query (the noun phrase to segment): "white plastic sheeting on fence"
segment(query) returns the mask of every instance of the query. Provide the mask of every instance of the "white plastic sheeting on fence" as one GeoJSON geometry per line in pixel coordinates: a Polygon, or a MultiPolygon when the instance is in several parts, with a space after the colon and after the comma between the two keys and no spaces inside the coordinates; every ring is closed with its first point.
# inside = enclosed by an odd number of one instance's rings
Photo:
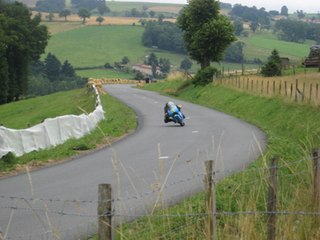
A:
{"type": "Polygon", "coordinates": [[[91,114],[71,115],[67,115],[54,118],[48,118],[42,123],[29,128],[20,130],[10,129],[0,126],[0,158],[10,152],[14,153],[16,156],[20,156],[31,151],[50,148],[62,143],[71,138],[80,138],[92,131],[100,120],[104,119],[104,113],[98,92],[95,86],[93,86],[96,94],[96,108],[91,114]]]}

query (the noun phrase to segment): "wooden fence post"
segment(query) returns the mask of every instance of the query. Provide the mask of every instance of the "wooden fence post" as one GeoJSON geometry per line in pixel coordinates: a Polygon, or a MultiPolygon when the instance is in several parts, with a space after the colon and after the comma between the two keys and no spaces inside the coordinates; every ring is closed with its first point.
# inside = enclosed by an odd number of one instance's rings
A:
{"type": "Polygon", "coordinates": [[[309,103],[311,103],[312,99],[312,90],[313,86],[311,82],[310,84],[309,91],[309,103]]]}
{"type": "Polygon", "coordinates": [[[212,160],[208,160],[210,161],[205,161],[205,166],[206,170],[205,181],[206,197],[205,199],[207,219],[206,222],[207,226],[206,227],[206,233],[207,231],[206,238],[208,240],[212,240],[216,239],[216,209],[215,188],[215,182],[214,177],[215,179],[214,161],[212,160]]]}
{"type": "Polygon", "coordinates": [[[298,79],[296,79],[296,83],[295,94],[295,99],[296,103],[298,100],[298,88],[299,90],[298,85],[298,79]]]}
{"type": "Polygon", "coordinates": [[[113,239],[112,228],[112,189],[110,184],[99,184],[98,191],[98,232],[99,240],[111,240],[113,239]]]}
{"type": "MultiPolygon", "coordinates": [[[[320,149],[314,149],[313,152],[313,210],[315,213],[319,213],[320,211],[320,149]]],[[[314,229],[318,229],[319,228],[320,222],[319,215],[315,215],[314,218],[314,229]]]]}
{"type": "Polygon", "coordinates": [[[267,208],[268,214],[268,221],[267,219],[268,231],[267,240],[275,240],[276,232],[276,213],[275,215],[276,210],[277,190],[277,169],[278,159],[279,158],[275,157],[271,159],[270,172],[269,182],[268,201],[268,210],[267,208]]]}

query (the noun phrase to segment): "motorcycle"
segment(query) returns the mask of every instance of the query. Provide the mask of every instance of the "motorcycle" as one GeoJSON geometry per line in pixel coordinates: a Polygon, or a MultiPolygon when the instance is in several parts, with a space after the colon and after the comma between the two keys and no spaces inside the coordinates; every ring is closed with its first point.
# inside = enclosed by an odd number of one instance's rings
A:
{"type": "Polygon", "coordinates": [[[183,107],[179,105],[179,106],[173,104],[169,104],[167,109],[165,113],[165,115],[164,122],[167,123],[171,121],[172,121],[179,124],[183,127],[185,125],[184,120],[185,117],[181,111],[181,107],[183,107]]]}

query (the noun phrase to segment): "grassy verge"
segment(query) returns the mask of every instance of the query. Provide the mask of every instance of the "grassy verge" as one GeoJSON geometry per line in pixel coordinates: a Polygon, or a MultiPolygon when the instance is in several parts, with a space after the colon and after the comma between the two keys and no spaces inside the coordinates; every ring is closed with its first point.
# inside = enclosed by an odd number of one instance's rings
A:
{"type": "MultiPolygon", "coordinates": [[[[267,232],[266,227],[267,215],[260,212],[267,211],[267,206],[269,161],[271,157],[276,155],[280,157],[278,168],[278,184],[277,211],[292,212],[312,212],[312,170],[310,156],[312,148],[320,146],[320,130],[319,126],[320,114],[317,108],[306,105],[295,105],[276,98],[264,98],[237,91],[221,86],[209,85],[205,87],[193,87],[186,82],[178,81],[168,81],[149,85],[144,88],[151,90],[173,94],[179,98],[222,111],[238,117],[258,126],[268,134],[268,149],[261,158],[250,165],[245,171],[233,175],[218,182],[216,191],[217,199],[217,211],[223,214],[217,215],[218,239],[266,239],[267,232]]],[[[204,196],[200,194],[184,201],[180,204],[171,208],[160,209],[152,216],[147,216],[138,220],[122,226],[120,235],[122,239],[205,239],[206,235],[205,231],[204,196]]],[[[320,230],[312,229],[313,216],[299,214],[277,215],[277,227],[276,236],[282,239],[319,239],[320,230]]]]}
{"type": "MultiPolygon", "coordinates": [[[[128,133],[136,128],[136,120],[135,113],[125,105],[121,103],[109,95],[106,94],[101,96],[101,99],[105,113],[105,120],[101,121],[96,129],[89,134],[80,139],[71,139],[63,144],[59,145],[52,149],[35,151],[16,158],[9,162],[0,161],[0,173],[3,175],[13,171],[23,169],[26,164],[32,167],[37,167],[50,163],[60,161],[81,153],[85,150],[93,149],[110,143],[116,139],[128,133]]],[[[17,125],[22,128],[27,123],[32,121],[28,118],[30,114],[23,114],[24,111],[31,112],[28,110],[34,106],[34,118],[39,120],[44,118],[67,114],[80,114],[79,106],[89,112],[94,108],[94,97],[93,93],[86,93],[85,89],[72,91],[54,94],[49,96],[41,97],[6,105],[0,107],[1,121],[5,120],[3,112],[7,112],[6,117],[8,124],[11,122],[17,122],[13,126],[17,125]],[[82,103],[78,102],[79,98],[82,103]],[[47,105],[41,105],[45,103],[47,105]]],[[[35,121],[37,124],[39,121],[35,121]]]]}

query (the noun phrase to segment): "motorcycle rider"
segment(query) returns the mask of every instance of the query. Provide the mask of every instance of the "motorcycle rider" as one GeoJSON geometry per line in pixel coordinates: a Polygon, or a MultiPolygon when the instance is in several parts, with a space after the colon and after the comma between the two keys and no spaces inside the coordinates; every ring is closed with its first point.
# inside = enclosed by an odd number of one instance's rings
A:
{"type": "MultiPolygon", "coordinates": [[[[169,112],[173,112],[172,113],[178,110],[178,111],[182,111],[181,110],[181,105],[176,105],[174,102],[170,101],[166,103],[164,109],[164,122],[167,123],[171,121],[173,121],[169,115],[169,112]]],[[[185,118],[184,114],[181,112],[183,117],[184,118],[185,118]]]]}

